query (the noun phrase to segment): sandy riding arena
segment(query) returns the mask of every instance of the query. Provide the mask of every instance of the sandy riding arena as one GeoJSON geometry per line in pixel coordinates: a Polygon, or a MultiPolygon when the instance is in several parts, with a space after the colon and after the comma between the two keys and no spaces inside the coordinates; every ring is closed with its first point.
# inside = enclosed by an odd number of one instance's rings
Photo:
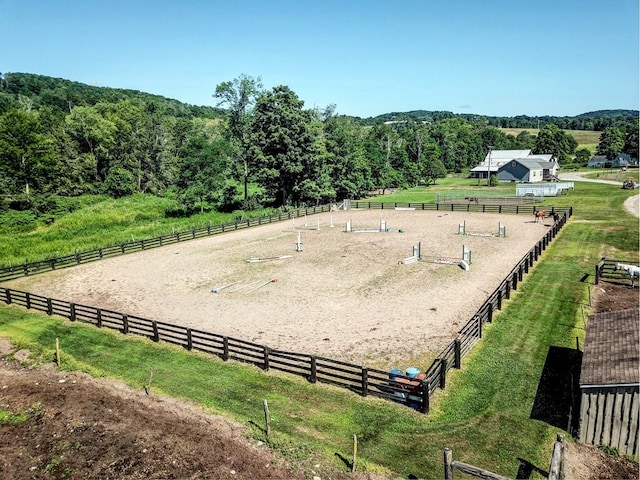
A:
{"type": "Polygon", "coordinates": [[[552,224],[551,218],[535,223],[532,215],[511,215],[381,210],[354,210],[320,214],[209,237],[7,282],[7,287],[86,305],[104,308],[247,340],[281,350],[318,355],[380,368],[390,368],[412,359],[424,359],[439,353],[455,336],[521,258],[542,238],[552,224]],[[422,257],[452,258],[452,265],[424,261],[402,264],[420,241],[422,257]],[[458,234],[458,227],[464,220],[467,232],[497,234],[500,221],[506,228],[506,237],[458,234]],[[456,265],[465,245],[471,252],[472,266],[466,271],[456,265]],[[379,230],[382,219],[386,230],[346,233],[345,226],[350,219],[353,229],[379,230]]]}

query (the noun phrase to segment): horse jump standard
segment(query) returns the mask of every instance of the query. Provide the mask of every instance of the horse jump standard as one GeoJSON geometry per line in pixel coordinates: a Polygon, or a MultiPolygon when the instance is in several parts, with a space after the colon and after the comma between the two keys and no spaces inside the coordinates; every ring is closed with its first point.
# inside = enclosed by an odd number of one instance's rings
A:
{"type": "Polygon", "coordinates": [[[471,232],[466,232],[466,221],[464,221],[458,225],[458,234],[461,235],[475,236],[496,237],[506,237],[506,226],[500,221],[498,225],[498,229],[497,233],[471,232]]]}

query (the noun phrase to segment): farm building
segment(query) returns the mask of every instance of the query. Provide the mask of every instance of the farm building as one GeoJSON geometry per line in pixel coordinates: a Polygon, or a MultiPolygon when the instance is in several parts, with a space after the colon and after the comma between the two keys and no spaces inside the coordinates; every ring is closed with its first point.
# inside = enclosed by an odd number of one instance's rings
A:
{"type": "Polygon", "coordinates": [[[588,162],[587,167],[594,168],[620,168],[629,166],[637,164],[637,159],[632,159],[630,155],[624,153],[620,153],[614,158],[610,160],[607,156],[603,155],[596,155],[591,157],[588,162]]]}
{"type": "Polygon", "coordinates": [[[580,439],[583,443],[616,448],[621,454],[638,455],[638,425],[640,421],[639,405],[640,399],[640,308],[599,313],[590,316],[586,332],[580,379],[581,400],[580,417],[580,439]]]}
{"type": "Polygon", "coordinates": [[[493,150],[488,152],[483,162],[481,163],[470,171],[470,178],[488,178],[488,171],[492,174],[497,173],[499,167],[512,160],[515,158],[525,158],[530,155],[531,150],[493,150]]]}
{"type": "MultiPolygon", "coordinates": [[[[592,168],[598,168],[605,167],[605,165],[608,161],[607,157],[604,155],[594,155],[588,160],[587,167],[592,168]]],[[[610,161],[609,164],[610,166],[610,161]]]]}
{"type": "Polygon", "coordinates": [[[506,163],[499,168],[497,172],[497,179],[501,182],[527,182],[531,183],[540,182],[543,180],[543,168],[539,161],[534,159],[514,159],[511,161],[506,163]]]}
{"type": "Polygon", "coordinates": [[[529,196],[540,197],[557,196],[562,194],[567,190],[571,190],[575,187],[573,182],[554,182],[552,183],[522,183],[516,185],[516,197],[522,197],[529,196]]]}
{"type": "Polygon", "coordinates": [[[551,154],[532,154],[530,150],[495,150],[488,153],[484,161],[470,171],[470,178],[487,178],[489,173],[493,175],[498,175],[498,180],[500,180],[500,170],[511,165],[513,161],[536,161],[530,165],[537,171],[540,165],[542,168],[542,174],[539,180],[512,180],[511,178],[502,181],[541,181],[550,177],[555,177],[558,169],[558,165],[555,157],[551,154]]]}

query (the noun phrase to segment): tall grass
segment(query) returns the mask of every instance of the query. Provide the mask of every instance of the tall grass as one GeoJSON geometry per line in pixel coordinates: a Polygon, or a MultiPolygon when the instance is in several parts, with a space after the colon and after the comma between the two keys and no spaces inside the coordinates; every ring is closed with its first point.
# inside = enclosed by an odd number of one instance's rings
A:
{"type": "Polygon", "coordinates": [[[70,254],[80,251],[98,248],[185,230],[204,227],[209,224],[216,224],[233,221],[236,214],[211,212],[184,218],[166,218],[165,213],[173,204],[172,200],[149,195],[140,194],[119,199],[101,197],[58,219],[49,225],[44,225],[25,233],[6,231],[0,234],[0,265],[12,265],[70,254]]]}
{"type": "MultiPolygon", "coordinates": [[[[337,455],[350,458],[352,434],[358,435],[359,469],[395,477],[432,478],[442,476],[442,447],[453,447],[454,458],[514,478],[523,459],[546,471],[558,428],[530,417],[543,367],[550,347],[575,348],[576,338],[583,344],[589,284],[580,282],[602,255],[638,259],[639,230],[637,218],[623,211],[622,204],[633,193],[614,186],[576,182],[576,189],[556,203],[574,206],[574,215],[508,302],[484,331],[483,339],[463,361],[463,370],[451,372],[446,390],[437,393],[432,400],[432,412],[426,417],[400,405],[369,398],[361,398],[346,391],[322,385],[309,385],[303,380],[282,374],[266,373],[255,368],[211,358],[143,340],[138,340],[3,305],[0,309],[0,334],[31,350],[43,361],[52,360],[55,338],[61,338],[65,367],[120,379],[141,389],[153,368],[152,394],[162,394],[193,399],[210,412],[219,413],[248,425],[252,436],[264,440],[307,472],[321,464],[320,477],[338,469],[347,470],[337,455]],[[268,399],[272,417],[273,434],[268,440],[258,426],[262,421],[262,399],[268,399]]],[[[379,200],[427,202],[437,189],[432,187],[421,192],[417,189],[379,200]]],[[[458,187],[465,182],[453,179],[441,188],[458,187]]]]}

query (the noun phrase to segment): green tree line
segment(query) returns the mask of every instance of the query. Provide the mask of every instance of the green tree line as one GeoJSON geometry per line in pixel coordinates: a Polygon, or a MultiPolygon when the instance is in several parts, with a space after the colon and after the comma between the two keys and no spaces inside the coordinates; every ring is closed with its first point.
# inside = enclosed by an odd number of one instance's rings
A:
{"type": "MultiPolygon", "coordinates": [[[[176,199],[173,214],[188,215],[195,212],[249,210],[267,206],[282,207],[321,204],[345,198],[361,198],[374,189],[400,188],[432,184],[450,172],[465,172],[483,160],[490,145],[495,149],[532,149],[534,153],[553,153],[562,164],[573,160],[578,143],[553,122],[542,126],[537,136],[525,131],[514,137],[485,122],[473,121],[445,112],[436,112],[427,120],[410,119],[369,123],[359,118],[336,114],[334,105],[321,109],[306,109],[302,100],[286,85],[265,89],[260,78],[244,75],[211,88],[218,107],[195,107],[165,98],[136,91],[98,87],[36,75],[11,73],[0,76],[0,187],[4,200],[1,208],[32,208],[38,196],[77,196],[87,194],[106,194],[117,198],[135,193],[149,193],[176,199]]],[[[637,118],[612,116],[617,119],[626,118],[624,126],[607,126],[599,150],[611,154],[625,151],[637,158],[638,142],[637,118]]]]}

